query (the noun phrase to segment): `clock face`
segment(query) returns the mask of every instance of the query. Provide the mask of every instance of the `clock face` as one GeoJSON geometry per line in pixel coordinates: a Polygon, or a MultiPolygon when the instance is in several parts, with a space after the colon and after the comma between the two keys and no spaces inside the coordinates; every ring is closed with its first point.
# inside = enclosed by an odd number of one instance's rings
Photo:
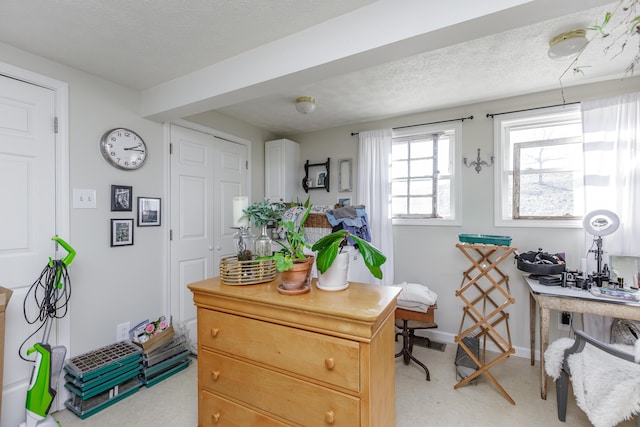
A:
{"type": "Polygon", "coordinates": [[[100,144],[101,152],[104,158],[114,167],[125,170],[132,170],[140,168],[144,163],[146,159],[147,153],[146,145],[140,136],[133,131],[123,128],[116,128],[105,133],[102,138],[100,144]]]}

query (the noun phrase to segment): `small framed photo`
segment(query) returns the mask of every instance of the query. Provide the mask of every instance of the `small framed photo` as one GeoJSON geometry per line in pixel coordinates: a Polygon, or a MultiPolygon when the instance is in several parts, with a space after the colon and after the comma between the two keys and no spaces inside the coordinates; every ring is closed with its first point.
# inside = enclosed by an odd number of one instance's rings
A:
{"type": "Polygon", "coordinates": [[[327,172],[325,171],[320,171],[322,172],[318,172],[316,176],[316,186],[319,187],[324,187],[325,185],[325,181],[327,172]]]}
{"type": "Polygon", "coordinates": [[[133,245],[133,229],[134,219],[111,219],[111,247],[120,246],[133,245]]]}
{"type": "Polygon", "coordinates": [[[350,197],[348,198],[341,197],[337,198],[337,205],[339,205],[339,207],[344,207],[351,206],[351,199],[350,197]]]}
{"type": "Polygon", "coordinates": [[[138,197],[138,217],[137,224],[139,227],[144,226],[161,226],[161,198],[138,197]]]}
{"type": "Polygon", "coordinates": [[[132,211],[132,205],[133,201],[132,196],[132,186],[127,186],[111,185],[111,211],[132,211]]]}

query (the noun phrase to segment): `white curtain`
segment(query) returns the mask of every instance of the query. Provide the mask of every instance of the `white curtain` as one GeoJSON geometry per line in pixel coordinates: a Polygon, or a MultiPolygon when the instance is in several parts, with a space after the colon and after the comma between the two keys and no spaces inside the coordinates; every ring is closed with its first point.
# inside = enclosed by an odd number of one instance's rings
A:
{"type": "MultiPolygon", "coordinates": [[[[613,234],[603,237],[603,248],[607,255],[640,256],[640,96],[640,92],[594,101],[582,102],[582,114],[585,167],[585,213],[600,209],[609,210],[617,214],[620,220],[620,226],[613,234]]],[[[585,317],[585,330],[595,337],[609,341],[610,321],[600,318],[585,317]]],[[[591,248],[593,236],[586,236],[587,249],[591,248]]]]}
{"type": "Polygon", "coordinates": [[[371,275],[365,280],[360,280],[368,283],[385,284],[394,284],[393,231],[390,210],[390,184],[389,175],[392,141],[392,129],[359,132],[357,204],[365,205],[368,216],[372,244],[382,251],[388,259],[381,268],[383,273],[382,280],[374,279],[371,275]]]}

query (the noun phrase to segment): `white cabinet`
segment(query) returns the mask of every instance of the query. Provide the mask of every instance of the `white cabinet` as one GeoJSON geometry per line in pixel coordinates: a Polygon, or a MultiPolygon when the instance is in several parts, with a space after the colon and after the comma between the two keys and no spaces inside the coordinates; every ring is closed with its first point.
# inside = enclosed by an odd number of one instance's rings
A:
{"type": "Polygon", "coordinates": [[[299,198],[301,190],[301,182],[300,151],[298,143],[287,139],[279,139],[265,142],[265,198],[273,202],[296,202],[299,198]]]}

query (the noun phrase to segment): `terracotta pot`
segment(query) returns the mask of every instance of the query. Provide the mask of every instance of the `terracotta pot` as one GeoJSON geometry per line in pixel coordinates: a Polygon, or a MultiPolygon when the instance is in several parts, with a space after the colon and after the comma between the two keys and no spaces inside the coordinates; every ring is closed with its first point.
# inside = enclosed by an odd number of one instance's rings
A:
{"type": "Polygon", "coordinates": [[[306,261],[294,262],[293,267],[289,270],[280,272],[280,279],[281,279],[283,288],[288,290],[299,289],[306,285],[309,277],[313,260],[312,260],[310,264],[308,258],[306,261]]]}

